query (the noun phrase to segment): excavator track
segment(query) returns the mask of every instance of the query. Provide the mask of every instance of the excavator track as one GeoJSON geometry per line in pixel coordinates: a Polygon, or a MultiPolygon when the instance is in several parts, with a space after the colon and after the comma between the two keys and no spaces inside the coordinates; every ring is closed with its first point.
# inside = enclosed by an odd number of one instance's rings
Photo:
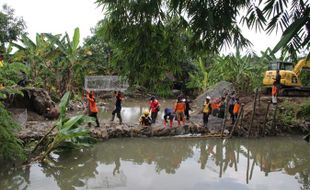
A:
{"type": "MultiPolygon", "coordinates": [[[[283,87],[280,89],[279,96],[284,97],[310,97],[310,87],[283,87]]],[[[271,87],[265,87],[263,91],[263,94],[266,95],[271,95],[271,87]]]]}
{"type": "Polygon", "coordinates": [[[284,88],[280,89],[280,90],[279,96],[283,96],[300,97],[309,97],[310,95],[310,87],[293,87],[295,88],[291,87],[293,88],[284,88]]]}

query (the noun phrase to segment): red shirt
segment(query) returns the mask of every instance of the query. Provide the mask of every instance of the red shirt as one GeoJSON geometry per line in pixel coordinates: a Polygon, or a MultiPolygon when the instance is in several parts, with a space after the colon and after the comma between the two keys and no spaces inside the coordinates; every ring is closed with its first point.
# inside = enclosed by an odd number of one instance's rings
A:
{"type": "Polygon", "coordinates": [[[159,102],[155,99],[156,100],[150,101],[150,106],[151,112],[157,112],[157,107],[159,106],[159,102]]]}

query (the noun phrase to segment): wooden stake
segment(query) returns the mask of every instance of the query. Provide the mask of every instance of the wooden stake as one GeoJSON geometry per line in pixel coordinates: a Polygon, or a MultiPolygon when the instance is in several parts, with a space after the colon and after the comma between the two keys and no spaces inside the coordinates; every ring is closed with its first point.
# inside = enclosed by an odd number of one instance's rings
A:
{"type": "Polygon", "coordinates": [[[225,127],[225,122],[227,117],[227,113],[229,109],[229,105],[228,105],[230,98],[230,97],[228,94],[227,97],[225,101],[225,107],[224,116],[222,124],[221,137],[222,139],[223,137],[223,135],[225,127]]]}
{"type": "Polygon", "coordinates": [[[250,154],[248,149],[247,151],[247,163],[246,178],[246,184],[250,183],[249,182],[249,169],[250,165],[249,167],[250,163],[250,154]]]}
{"type": "Polygon", "coordinates": [[[262,136],[266,135],[265,134],[265,129],[267,122],[269,110],[271,102],[269,100],[268,103],[267,108],[264,120],[264,123],[262,131],[262,136]]]}
{"type": "Polygon", "coordinates": [[[40,140],[38,143],[31,152],[32,153],[34,153],[38,147],[43,141],[53,130],[57,125],[54,125],[40,140]]]}
{"type": "Polygon", "coordinates": [[[247,135],[249,138],[251,131],[251,130],[253,123],[256,110],[256,102],[258,94],[258,89],[256,89],[254,101],[253,108],[253,110],[251,118],[250,127],[249,125],[248,135],[247,135]]]}
{"type": "Polygon", "coordinates": [[[272,133],[275,134],[276,134],[276,129],[275,131],[276,127],[276,117],[278,105],[276,103],[273,115],[272,126],[272,133]]]}

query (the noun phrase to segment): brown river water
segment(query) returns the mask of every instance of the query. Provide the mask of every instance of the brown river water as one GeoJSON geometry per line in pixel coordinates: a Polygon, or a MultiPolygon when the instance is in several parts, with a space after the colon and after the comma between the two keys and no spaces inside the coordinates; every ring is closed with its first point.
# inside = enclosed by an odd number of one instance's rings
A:
{"type": "Polygon", "coordinates": [[[49,190],[62,189],[66,190],[93,189],[128,189],[132,190],[153,189],[167,190],[174,189],[206,189],[223,190],[230,189],[243,190],[247,189],[268,190],[279,189],[283,190],[310,189],[310,145],[298,137],[280,137],[253,139],[226,139],[176,138],[135,138],[113,139],[98,143],[94,147],[52,154],[54,166],[37,164],[16,168],[12,168],[2,163],[0,173],[0,189],[26,189],[49,190]]]}

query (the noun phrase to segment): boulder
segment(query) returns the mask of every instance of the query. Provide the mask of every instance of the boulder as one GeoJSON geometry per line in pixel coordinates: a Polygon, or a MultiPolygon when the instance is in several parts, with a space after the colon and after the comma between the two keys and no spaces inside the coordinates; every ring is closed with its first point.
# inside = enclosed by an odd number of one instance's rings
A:
{"type": "Polygon", "coordinates": [[[218,98],[224,95],[225,92],[230,93],[233,91],[235,91],[235,89],[232,83],[226,81],[222,81],[210,87],[203,93],[197,97],[194,101],[195,104],[199,107],[201,107],[203,104],[206,98],[206,96],[210,96],[212,98],[210,99],[218,98]]]}
{"type": "Polygon", "coordinates": [[[30,88],[26,87],[28,88],[23,88],[19,90],[23,93],[21,94],[17,93],[9,96],[9,98],[5,101],[6,105],[10,108],[25,108],[36,113],[40,115],[44,115],[48,113],[47,107],[48,108],[54,112],[50,114],[50,118],[58,116],[59,111],[57,110],[55,102],[53,102],[47,91],[45,89],[37,88],[30,88]]]}

